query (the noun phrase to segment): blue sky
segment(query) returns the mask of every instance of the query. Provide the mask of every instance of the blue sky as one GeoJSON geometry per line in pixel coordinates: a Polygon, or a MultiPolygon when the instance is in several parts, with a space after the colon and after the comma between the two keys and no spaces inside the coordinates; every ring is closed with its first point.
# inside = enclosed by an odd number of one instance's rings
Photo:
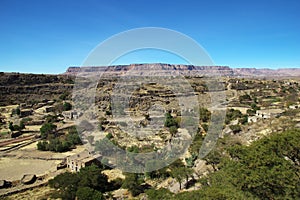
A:
{"type": "MultiPolygon", "coordinates": [[[[101,42],[115,34],[130,29],[144,27],[161,27],[175,30],[187,35],[194,39],[206,49],[216,65],[224,65],[236,67],[276,68],[283,67],[300,67],[300,1],[282,0],[223,1],[209,0],[205,1],[173,0],[93,0],[82,1],[68,0],[0,0],[0,71],[8,72],[13,71],[35,73],[63,73],[68,66],[79,66],[93,49],[101,42]]],[[[118,64],[134,62],[158,62],[181,63],[180,59],[163,53],[158,55],[144,51],[118,60],[118,64]]]]}

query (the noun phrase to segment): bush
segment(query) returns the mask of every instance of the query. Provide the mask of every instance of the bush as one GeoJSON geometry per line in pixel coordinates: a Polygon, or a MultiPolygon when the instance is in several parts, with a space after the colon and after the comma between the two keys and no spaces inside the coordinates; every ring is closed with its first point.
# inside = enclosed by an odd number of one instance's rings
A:
{"type": "Polygon", "coordinates": [[[109,132],[106,136],[106,138],[110,140],[111,139],[113,138],[113,135],[110,133],[109,132]]]}
{"type": "Polygon", "coordinates": [[[227,110],[226,114],[225,123],[228,124],[233,120],[243,117],[242,113],[238,110],[232,109],[228,109],[230,110],[227,110]]]}
{"type": "Polygon", "coordinates": [[[178,130],[176,126],[171,126],[169,129],[171,134],[173,135],[177,133],[178,130]]]}
{"type": "Polygon", "coordinates": [[[252,109],[247,109],[247,111],[246,111],[249,116],[254,116],[256,113],[256,111],[252,109]]]}
{"type": "Polygon", "coordinates": [[[170,113],[166,113],[165,117],[166,117],[164,125],[165,127],[169,127],[174,126],[178,127],[178,124],[176,120],[172,117],[170,113]]]}
{"type": "Polygon", "coordinates": [[[239,119],[239,123],[243,124],[243,125],[248,123],[248,115],[243,115],[242,118],[239,119]]]}
{"type": "Polygon", "coordinates": [[[235,132],[235,134],[240,132],[242,130],[240,126],[241,125],[236,124],[238,125],[231,125],[229,126],[230,128],[233,132],[234,134],[235,132]]]}
{"type": "Polygon", "coordinates": [[[127,150],[129,152],[138,153],[139,151],[139,150],[138,146],[134,145],[135,146],[128,147],[127,150]]]}
{"type": "Polygon", "coordinates": [[[64,111],[68,111],[72,109],[72,105],[68,102],[65,102],[63,105],[63,109],[64,111]]]}
{"type": "Polygon", "coordinates": [[[65,92],[66,93],[64,93],[58,97],[60,98],[58,99],[65,100],[66,100],[69,95],[69,94],[65,92]]]}
{"type": "Polygon", "coordinates": [[[208,122],[209,121],[211,117],[211,113],[208,109],[200,107],[202,108],[199,109],[200,119],[202,122],[208,122]]]}
{"type": "Polygon", "coordinates": [[[250,95],[249,94],[245,94],[239,97],[239,99],[240,103],[245,103],[251,101],[252,101],[252,99],[250,95]]]}

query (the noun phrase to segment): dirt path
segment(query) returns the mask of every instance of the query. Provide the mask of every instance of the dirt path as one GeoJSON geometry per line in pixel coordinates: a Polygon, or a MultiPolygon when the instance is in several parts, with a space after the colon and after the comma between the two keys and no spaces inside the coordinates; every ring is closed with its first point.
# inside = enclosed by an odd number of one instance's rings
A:
{"type": "Polygon", "coordinates": [[[0,142],[0,147],[6,146],[11,144],[16,143],[22,142],[27,140],[31,140],[35,138],[35,135],[28,135],[30,136],[25,136],[17,138],[4,141],[0,142]]]}

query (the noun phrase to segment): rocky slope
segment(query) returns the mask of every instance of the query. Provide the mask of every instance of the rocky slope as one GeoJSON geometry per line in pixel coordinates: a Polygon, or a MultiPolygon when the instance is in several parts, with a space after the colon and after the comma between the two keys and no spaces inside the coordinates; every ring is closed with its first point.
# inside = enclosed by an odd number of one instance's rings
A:
{"type": "Polygon", "coordinates": [[[65,93],[69,93],[73,87],[73,78],[68,76],[56,75],[29,74],[11,73],[0,73],[0,105],[9,105],[14,104],[27,103],[31,104],[35,102],[39,102],[44,99],[50,99],[48,100],[57,99],[61,95],[65,93]]]}

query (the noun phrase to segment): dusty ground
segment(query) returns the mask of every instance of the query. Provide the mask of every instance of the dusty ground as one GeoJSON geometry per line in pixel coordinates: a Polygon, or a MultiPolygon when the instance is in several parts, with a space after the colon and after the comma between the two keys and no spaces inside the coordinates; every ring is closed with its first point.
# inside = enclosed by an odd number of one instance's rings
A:
{"type": "Polygon", "coordinates": [[[7,153],[1,155],[0,160],[0,180],[3,179],[12,181],[13,180],[20,180],[24,174],[30,174],[43,175],[52,172],[56,171],[57,164],[61,162],[66,156],[75,154],[83,151],[84,147],[80,146],[72,151],[63,153],[59,153],[39,151],[36,148],[36,142],[27,146],[11,152],[7,153]]]}
{"type": "Polygon", "coordinates": [[[28,159],[8,158],[0,158],[0,175],[1,179],[13,181],[11,180],[20,180],[23,176],[25,174],[31,174],[42,175],[51,171],[55,171],[56,169],[56,164],[58,164],[57,161],[50,161],[34,159],[28,159]]]}
{"type": "Polygon", "coordinates": [[[39,132],[42,125],[26,125],[25,129],[23,130],[35,132],[39,132]]]}

